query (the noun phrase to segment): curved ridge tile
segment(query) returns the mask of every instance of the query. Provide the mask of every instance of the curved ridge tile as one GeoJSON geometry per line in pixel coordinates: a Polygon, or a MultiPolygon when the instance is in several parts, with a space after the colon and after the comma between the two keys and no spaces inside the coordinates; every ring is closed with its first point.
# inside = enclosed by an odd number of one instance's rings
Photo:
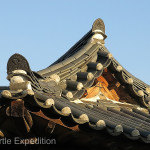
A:
{"type": "MultiPolygon", "coordinates": [[[[91,31],[87,34],[88,35],[84,37],[84,39],[86,42],[84,42],[84,45],[80,46],[76,52],[73,46],[73,48],[72,48],[65,54],[57,60],[57,61],[47,68],[39,71],[37,72],[42,75],[47,74],[47,73],[55,70],[60,68],[61,66],[65,64],[66,65],[73,61],[74,60],[78,59],[79,57],[85,53],[88,49],[92,47],[93,44],[90,42],[87,43],[87,41],[88,41],[92,34],[91,31]]],[[[84,41],[79,41],[79,45],[82,42],[84,41]]]]}
{"type": "Polygon", "coordinates": [[[129,93],[139,101],[143,106],[150,107],[149,104],[146,103],[146,97],[149,96],[148,90],[149,88],[149,86],[143,82],[132,75],[128,72],[113,58],[110,67],[117,75],[117,76],[122,83],[122,84],[126,85],[127,89],[129,89],[129,93]],[[121,67],[121,70],[118,71],[117,67],[119,67],[117,66],[121,67]]]}

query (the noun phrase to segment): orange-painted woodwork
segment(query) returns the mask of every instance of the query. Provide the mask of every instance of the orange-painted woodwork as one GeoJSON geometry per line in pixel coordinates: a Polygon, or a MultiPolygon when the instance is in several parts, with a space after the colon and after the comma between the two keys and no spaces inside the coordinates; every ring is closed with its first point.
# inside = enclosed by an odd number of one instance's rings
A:
{"type": "Polygon", "coordinates": [[[86,92],[83,97],[88,98],[94,97],[95,96],[99,94],[100,91],[105,97],[106,97],[113,100],[117,100],[118,102],[119,98],[116,93],[115,90],[111,90],[111,92],[108,88],[108,84],[109,85],[105,78],[103,76],[99,76],[96,80],[96,85],[92,87],[87,89],[86,92]]]}
{"type": "Polygon", "coordinates": [[[111,89],[110,91],[114,99],[114,100],[119,101],[120,98],[119,97],[114,89],[111,89]]]}
{"type": "Polygon", "coordinates": [[[97,81],[102,83],[102,85],[106,85],[104,86],[108,87],[108,83],[104,77],[103,76],[99,76],[97,79],[97,81]]]}

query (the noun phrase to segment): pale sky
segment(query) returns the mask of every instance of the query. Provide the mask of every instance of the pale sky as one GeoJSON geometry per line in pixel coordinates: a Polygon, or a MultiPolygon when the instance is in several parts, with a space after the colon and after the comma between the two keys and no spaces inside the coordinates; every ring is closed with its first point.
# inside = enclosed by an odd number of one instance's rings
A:
{"type": "Polygon", "coordinates": [[[0,53],[1,51],[0,60],[0,85],[8,85],[6,70],[8,58],[15,53],[19,53],[26,57],[29,62],[30,66],[33,71],[37,71],[45,68],[55,61],[62,55],[90,30],[95,19],[100,18],[104,20],[107,38],[105,41],[105,45],[108,49],[124,68],[125,68],[131,73],[148,84],[150,84],[150,42],[149,44],[150,36],[150,0],[76,0],[0,0],[0,53]]]}

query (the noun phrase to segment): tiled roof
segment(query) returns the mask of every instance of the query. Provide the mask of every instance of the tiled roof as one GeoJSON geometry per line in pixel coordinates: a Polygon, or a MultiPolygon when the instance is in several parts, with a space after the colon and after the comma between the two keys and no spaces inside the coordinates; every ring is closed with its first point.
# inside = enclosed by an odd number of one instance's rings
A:
{"type": "MultiPolygon", "coordinates": [[[[108,36],[105,35],[105,27],[103,22],[101,19],[97,19],[94,23],[92,29],[68,51],[54,63],[45,69],[35,72],[31,71],[29,64],[25,58],[19,54],[15,54],[9,58],[7,66],[8,80],[10,80],[10,89],[5,88],[1,88],[1,96],[0,100],[2,101],[1,108],[9,106],[11,102],[16,100],[21,99],[29,106],[38,108],[49,118],[57,116],[65,117],[67,121],[66,125],[70,127],[70,124],[81,125],[92,130],[100,130],[107,129],[107,132],[114,136],[123,135],[130,139],[134,140],[139,139],[147,143],[150,143],[150,116],[149,111],[150,105],[149,101],[150,91],[150,86],[135,77],[120,65],[104,45],[104,40],[108,36]],[[97,93],[98,98],[92,97],[89,99],[85,97],[89,88],[97,86],[99,76],[104,77],[108,83],[116,86],[118,93],[122,90],[133,102],[127,102],[125,103],[121,101],[121,94],[118,96],[119,102],[111,99],[105,96],[106,99],[101,99],[97,93]],[[108,81],[107,77],[110,73],[117,82],[108,81]],[[103,39],[99,38],[101,34],[105,38],[103,39]],[[117,88],[117,83],[120,88],[122,89],[117,88]],[[3,102],[4,100],[8,103],[3,102]]],[[[31,112],[30,108],[26,108],[31,112]]],[[[108,86],[108,91],[111,89],[108,86]]]]}

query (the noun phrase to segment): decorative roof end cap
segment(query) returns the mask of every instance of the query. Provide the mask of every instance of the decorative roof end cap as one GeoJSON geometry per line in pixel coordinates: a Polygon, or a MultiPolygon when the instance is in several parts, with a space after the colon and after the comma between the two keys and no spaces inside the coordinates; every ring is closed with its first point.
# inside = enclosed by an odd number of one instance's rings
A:
{"type": "Polygon", "coordinates": [[[92,27],[92,32],[96,33],[100,33],[101,34],[104,36],[104,40],[105,38],[106,40],[107,36],[105,33],[105,25],[102,19],[99,18],[95,20],[92,27]]]}

